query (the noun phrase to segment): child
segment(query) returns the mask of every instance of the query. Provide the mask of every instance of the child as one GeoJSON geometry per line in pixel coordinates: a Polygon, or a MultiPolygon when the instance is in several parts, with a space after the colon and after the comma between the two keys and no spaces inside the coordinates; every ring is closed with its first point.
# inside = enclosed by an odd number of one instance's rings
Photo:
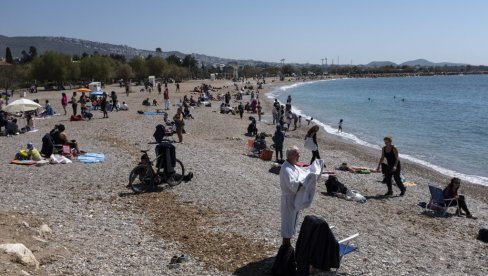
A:
{"type": "Polygon", "coordinates": [[[342,127],[343,119],[341,118],[338,124],[338,132],[342,132],[342,127]]]}

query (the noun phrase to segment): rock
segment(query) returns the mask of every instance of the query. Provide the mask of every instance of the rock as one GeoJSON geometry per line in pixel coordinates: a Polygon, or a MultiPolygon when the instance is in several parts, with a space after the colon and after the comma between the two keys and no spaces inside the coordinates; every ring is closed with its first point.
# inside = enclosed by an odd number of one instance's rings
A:
{"type": "Polygon", "coordinates": [[[39,229],[38,231],[40,236],[44,238],[45,238],[51,235],[52,234],[52,230],[50,228],[47,224],[42,224],[39,229]]]}
{"type": "Polygon", "coordinates": [[[0,247],[0,251],[4,252],[8,254],[16,257],[16,261],[20,262],[22,264],[27,266],[34,267],[37,269],[39,268],[39,263],[31,251],[24,245],[20,243],[15,243],[17,244],[1,244],[0,247]]]}

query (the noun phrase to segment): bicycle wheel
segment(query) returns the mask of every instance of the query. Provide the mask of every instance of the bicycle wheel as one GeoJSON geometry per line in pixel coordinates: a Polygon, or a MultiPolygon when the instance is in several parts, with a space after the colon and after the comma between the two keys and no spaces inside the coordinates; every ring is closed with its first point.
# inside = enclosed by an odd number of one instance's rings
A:
{"type": "Polygon", "coordinates": [[[152,171],[145,165],[139,165],[133,169],[130,174],[129,179],[129,185],[132,190],[136,193],[141,193],[146,191],[153,186],[154,178],[152,174],[152,171]]]}
{"type": "Polygon", "coordinates": [[[174,173],[170,173],[172,174],[166,176],[166,182],[171,186],[175,186],[181,183],[182,180],[184,175],[184,168],[183,164],[180,160],[176,159],[176,165],[174,168],[174,173]]]}

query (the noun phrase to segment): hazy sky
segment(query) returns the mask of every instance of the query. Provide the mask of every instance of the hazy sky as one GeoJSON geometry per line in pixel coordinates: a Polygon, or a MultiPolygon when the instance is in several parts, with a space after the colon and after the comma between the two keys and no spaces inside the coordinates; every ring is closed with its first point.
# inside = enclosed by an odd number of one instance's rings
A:
{"type": "Polygon", "coordinates": [[[488,1],[482,0],[422,0],[397,1],[393,0],[345,0],[327,1],[249,0],[245,1],[225,0],[176,0],[172,1],[154,0],[85,0],[81,1],[67,0],[18,0],[1,2],[0,34],[8,36],[63,36],[117,44],[122,44],[141,49],[153,50],[160,46],[164,51],[175,50],[188,54],[197,53],[227,58],[250,59],[277,62],[284,57],[286,63],[292,62],[320,64],[322,58],[327,58],[329,64],[339,58],[341,64],[365,64],[371,61],[392,61],[398,63],[419,58],[424,58],[434,62],[446,61],[488,65],[488,1]]]}

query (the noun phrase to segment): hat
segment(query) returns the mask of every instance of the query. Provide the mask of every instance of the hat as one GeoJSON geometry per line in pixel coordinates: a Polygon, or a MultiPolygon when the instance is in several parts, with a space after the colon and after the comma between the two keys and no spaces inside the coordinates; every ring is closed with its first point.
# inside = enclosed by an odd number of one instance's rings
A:
{"type": "Polygon", "coordinates": [[[35,148],[34,147],[32,143],[28,143],[27,145],[27,149],[31,150],[31,149],[35,148]]]}

